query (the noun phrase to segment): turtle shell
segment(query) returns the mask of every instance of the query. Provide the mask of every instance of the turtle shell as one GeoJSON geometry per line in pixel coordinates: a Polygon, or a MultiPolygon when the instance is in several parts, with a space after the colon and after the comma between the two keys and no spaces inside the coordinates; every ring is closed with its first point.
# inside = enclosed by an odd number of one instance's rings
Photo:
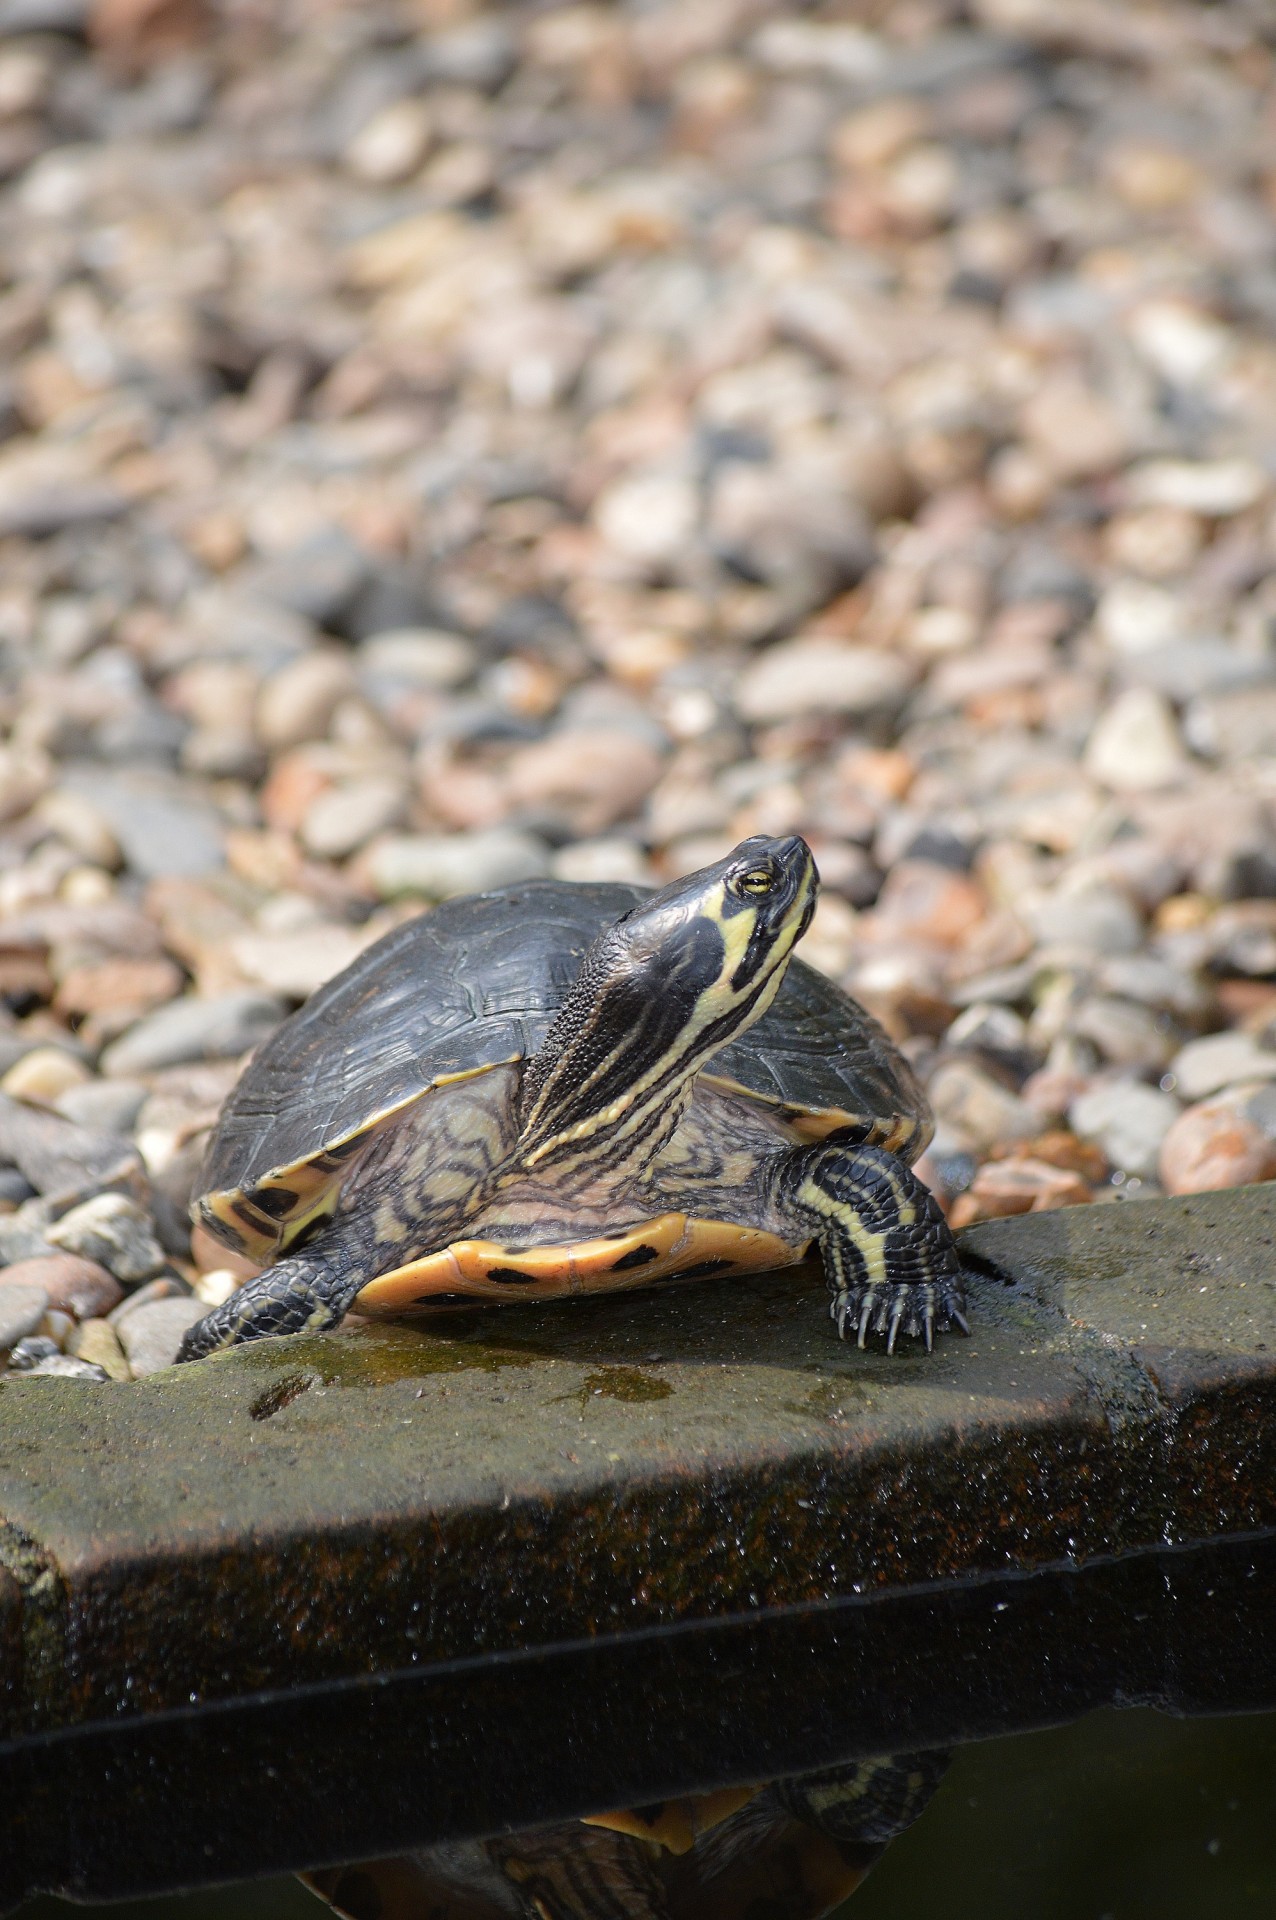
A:
{"type": "MultiPolygon", "coordinates": [[[[393,930],[322,987],[259,1049],[222,1110],[204,1165],[196,1214],[221,1240],[265,1262],[333,1204],[344,1168],[372,1132],[434,1088],[537,1052],[597,935],[651,890],[629,885],[530,881],[447,902],[393,930]]],[[[817,1139],[842,1130],[913,1158],[929,1138],[929,1108],[908,1064],[875,1020],[824,976],[795,959],[771,1008],[747,1034],[715,1056],[706,1078],[780,1110],[798,1138],[817,1139]]]]}

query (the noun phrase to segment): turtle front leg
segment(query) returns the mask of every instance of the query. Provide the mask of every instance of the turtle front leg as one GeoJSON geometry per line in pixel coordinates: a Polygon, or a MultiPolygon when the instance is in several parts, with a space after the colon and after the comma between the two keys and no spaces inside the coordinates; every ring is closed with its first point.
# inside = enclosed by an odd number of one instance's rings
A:
{"type": "Polygon", "coordinates": [[[964,1285],[955,1243],[935,1198],[900,1159],[882,1149],[851,1144],[827,1143],[786,1153],[776,1172],[776,1197],[782,1211],[808,1230],[818,1244],[831,1295],[830,1313],[842,1338],[851,1326],[862,1349],[869,1333],[886,1334],[887,1352],[893,1352],[899,1332],[923,1338],[929,1351],[936,1332],[955,1326],[968,1333],[964,1285]]]}
{"type": "Polygon", "coordinates": [[[177,1355],[178,1365],[231,1346],[267,1336],[325,1330],[339,1323],[370,1276],[367,1265],[332,1245],[326,1249],[318,1240],[313,1249],[285,1258],[250,1281],[186,1331],[177,1355]]]}

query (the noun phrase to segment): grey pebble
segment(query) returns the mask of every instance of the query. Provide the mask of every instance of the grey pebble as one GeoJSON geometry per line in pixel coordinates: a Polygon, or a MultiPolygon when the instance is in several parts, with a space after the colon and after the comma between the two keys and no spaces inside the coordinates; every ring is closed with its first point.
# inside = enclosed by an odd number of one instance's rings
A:
{"type": "Polygon", "coordinates": [[[1015,1053],[1027,1045],[1027,1029],[1022,1017],[1011,1008],[993,1001],[973,1003],[952,1023],[945,1036],[946,1046],[998,1053],[1015,1053]]]}
{"type": "Polygon", "coordinates": [[[1134,953],[1144,943],[1141,918],[1128,898],[1116,889],[1100,885],[1072,890],[1059,890],[1025,909],[1024,915],[1041,943],[1081,948],[1100,955],[1134,953]]]}
{"type": "Polygon", "coordinates": [[[171,874],[198,875],[222,866],[223,834],[219,816],[190,783],[159,767],[113,769],[75,764],[63,769],[62,785],[91,803],[106,821],[118,841],[131,868],[148,878],[171,874]]]}
{"type": "Polygon", "coordinates": [[[19,1214],[0,1216],[0,1266],[9,1266],[23,1260],[52,1254],[53,1250],[42,1232],[19,1214]]]}
{"type": "Polygon", "coordinates": [[[1039,1117],[1029,1105],[968,1060],[952,1059],[939,1066],[931,1080],[929,1091],[936,1115],[961,1137],[962,1143],[985,1148],[1003,1141],[1030,1137],[1040,1126],[1039,1117]]]}
{"type": "Polygon", "coordinates": [[[24,1373],[26,1377],[56,1377],[71,1378],[94,1382],[105,1382],[109,1377],[102,1368],[92,1363],[60,1353],[55,1353],[38,1361],[24,1373]]]}
{"type": "Polygon", "coordinates": [[[34,1195],[35,1190],[17,1167],[5,1167],[0,1169],[0,1202],[8,1202],[18,1206],[34,1195]]]}
{"type": "Polygon", "coordinates": [[[1117,1080],[1093,1086],[1075,1100],[1069,1111],[1069,1123],[1077,1136],[1098,1146],[1112,1166],[1145,1179],[1156,1174],[1161,1143],[1180,1110],[1179,1104],[1169,1093],[1136,1081],[1117,1080]]]}
{"type": "Polygon", "coordinates": [[[108,1323],[118,1331],[120,1324],[134,1312],[159,1301],[186,1296],[178,1282],[169,1276],[156,1279],[139,1288],[121,1302],[105,1316],[108,1323]]]}
{"type": "Polygon", "coordinates": [[[1226,1031],[1193,1040],[1178,1051],[1171,1063],[1180,1096],[1190,1102],[1205,1098],[1229,1086],[1242,1082],[1276,1079],[1276,1052],[1259,1046],[1253,1037],[1243,1032],[1226,1031]]]}
{"type": "Polygon", "coordinates": [[[140,1172],[139,1157],[117,1136],[82,1127],[58,1114],[43,1111],[0,1093],[0,1158],[17,1167],[39,1194],[69,1197],[74,1192],[85,1194],[118,1181],[128,1180],[140,1172]]]}
{"type": "Polygon", "coordinates": [[[206,999],[186,998],[172,1002],[140,1020],[102,1054],[102,1071],[112,1078],[126,1078],[193,1061],[236,1056],[261,1043],[284,1018],[285,1006],[276,997],[246,990],[206,999]]]}
{"type": "Polygon", "coordinates": [[[347,534],[337,529],[326,529],[289,551],[246,570],[236,585],[330,631],[338,631],[347,612],[368,581],[370,573],[369,558],[347,534]]]}
{"type": "Polygon", "coordinates": [[[100,1263],[125,1285],[147,1280],[158,1274],[168,1262],[148,1213],[136,1202],[120,1194],[101,1194],[68,1211],[46,1234],[51,1244],[100,1263]]]}
{"type": "Polygon", "coordinates": [[[142,1106],[148,1096],[148,1089],[139,1083],[121,1079],[93,1081],[68,1089],[56,1102],[57,1111],[77,1124],[104,1133],[129,1136],[142,1106]]]}
{"type": "Polygon", "coordinates": [[[5,37],[35,33],[55,33],[76,34],[83,31],[90,13],[90,0],[0,0],[0,35],[5,37]]]}
{"type": "Polygon", "coordinates": [[[43,1361],[57,1356],[59,1352],[58,1342],[48,1335],[31,1334],[18,1341],[13,1347],[9,1357],[10,1370],[15,1372],[28,1371],[43,1361]]]}
{"type": "Polygon", "coordinates": [[[173,1364],[184,1333],[208,1311],[204,1304],[192,1297],[176,1297],[144,1304],[117,1324],[117,1330],[135,1378],[157,1372],[173,1364]]]}
{"type": "Polygon", "coordinates": [[[0,1289],[0,1349],[11,1349],[19,1341],[33,1333],[48,1309],[48,1295],[39,1286],[16,1283],[0,1289]]]}
{"type": "Polygon", "coordinates": [[[1092,1041],[1106,1059],[1119,1066],[1159,1072],[1164,1068],[1174,1048],[1174,1035],[1166,1031],[1153,1013],[1139,1003],[1114,996],[1092,996],[1084,1000],[1069,1017],[1067,1030],[1080,1037],[1092,1041]]]}
{"type": "Polygon", "coordinates": [[[380,895],[387,898],[406,893],[418,893],[441,899],[543,876],[549,871],[549,849],[540,839],[516,830],[496,829],[449,835],[409,835],[388,837],[371,852],[369,864],[373,883],[380,895]]]}

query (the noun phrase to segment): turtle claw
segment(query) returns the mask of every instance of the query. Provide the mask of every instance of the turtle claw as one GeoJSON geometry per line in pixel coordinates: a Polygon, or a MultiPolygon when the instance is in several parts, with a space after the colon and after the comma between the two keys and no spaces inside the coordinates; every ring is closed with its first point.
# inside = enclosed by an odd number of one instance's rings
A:
{"type": "Polygon", "coordinates": [[[854,1328],[857,1347],[866,1349],[869,1333],[885,1335],[885,1352],[894,1355],[900,1334],[921,1339],[927,1352],[933,1351],[936,1334],[953,1328],[969,1335],[969,1323],[963,1310],[964,1300],[958,1286],[946,1279],[935,1282],[898,1281],[866,1285],[842,1284],[834,1289],[830,1302],[830,1314],[842,1339],[846,1339],[848,1328],[854,1328]]]}

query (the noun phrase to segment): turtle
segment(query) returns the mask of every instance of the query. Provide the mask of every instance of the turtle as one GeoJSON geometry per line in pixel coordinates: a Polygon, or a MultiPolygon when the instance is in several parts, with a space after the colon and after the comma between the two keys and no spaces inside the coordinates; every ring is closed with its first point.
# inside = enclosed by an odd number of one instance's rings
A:
{"type": "Polygon", "coordinates": [[[830,981],[792,956],[814,913],[819,874],[804,839],[747,838],[724,858],[655,892],[632,885],[533,880],[445,902],[383,936],[283,1023],[253,1058],[218,1117],[192,1212],[210,1233],[266,1268],[193,1326],[178,1353],[184,1362],[256,1337],[330,1328],[348,1312],[394,1318],[475,1301],[527,1301],[793,1265],[819,1250],[838,1334],[896,1339],[967,1326],[958,1252],[936,1199],[910,1168],[933,1130],[929,1104],[908,1063],[874,1018],[830,981]]]}

